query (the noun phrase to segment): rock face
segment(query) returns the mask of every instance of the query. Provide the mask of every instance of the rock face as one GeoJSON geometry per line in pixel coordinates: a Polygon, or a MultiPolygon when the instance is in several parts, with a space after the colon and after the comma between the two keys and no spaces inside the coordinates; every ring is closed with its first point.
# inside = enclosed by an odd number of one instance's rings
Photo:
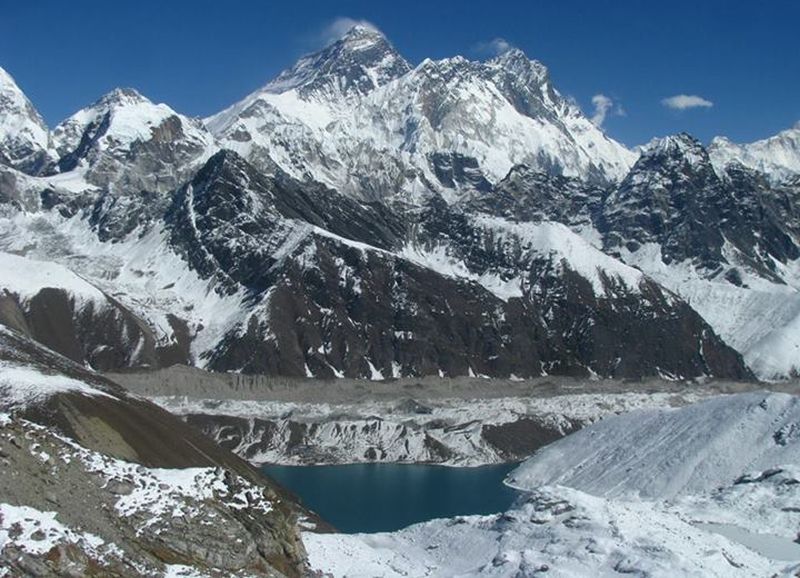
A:
{"type": "Polygon", "coordinates": [[[600,227],[607,233],[606,246],[612,249],[623,244],[631,253],[647,242],[660,244],[662,258],[666,264],[690,260],[698,268],[712,272],[721,268],[726,261],[725,252],[733,252],[747,260],[746,264],[764,276],[769,276],[775,269],[774,259],[784,264],[800,257],[796,243],[797,233],[780,213],[780,207],[789,205],[781,191],[772,191],[760,174],[738,165],[729,165],[722,178],[717,175],[707,152],[698,141],[684,134],[654,142],[644,152],[625,179],[606,201],[600,227]]]}
{"type": "Polygon", "coordinates": [[[129,396],[119,386],[82,368],[14,332],[2,328],[0,338],[0,452],[4,465],[0,473],[0,523],[5,535],[0,542],[0,564],[24,575],[48,576],[69,573],[83,575],[162,576],[174,565],[189,566],[211,577],[242,571],[259,576],[299,576],[304,552],[296,534],[296,516],[305,514],[290,496],[243,461],[221,449],[170,414],[140,398],[129,396]]]}
{"type": "Polygon", "coordinates": [[[177,196],[168,218],[173,241],[202,276],[216,276],[227,291],[246,290],[259,305],[207,355],[209,369],[296,375],[365,377],[436,374],[539,375],[542,371],[626,376],[646,374],[697,375],[707,373],[746,376],[740,362],[686,306],[637,273],[602,255],[563,226],[516,227],[455,211],[440,199],[405,217],[363,206],[322,187],[303,191],[289,176],[263,177],[232,153],[219,153],[177,196]],[[658,344],[684,331],[686,349],[665,351],[658,344]],[[591,261],[594,253],[602,270],[573,261],[576,254],[591,261]],[[677,325],[665,319],[682,319],[677,325]],[[663,315],[663,324],[652,319],[663,315]]]}
{"type": "Polygon", "coordinates": [[[516,222],[533,222],[552,221],[565,224],[576,231],[590,230],[599,219],[608,190],[603,187],[591,185],[579,179],[553,175],[533,169],[524,165],[517,165],[494,187],[482,194],[476,195],[466,204],[470,209],[516,222]]]}

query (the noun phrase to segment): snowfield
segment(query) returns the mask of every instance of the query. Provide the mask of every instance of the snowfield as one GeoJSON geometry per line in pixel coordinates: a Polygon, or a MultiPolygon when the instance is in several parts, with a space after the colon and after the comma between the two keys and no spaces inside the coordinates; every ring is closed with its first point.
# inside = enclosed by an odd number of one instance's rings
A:
{"type": "Polygon", "coordinates": [[[770,469],[785,464],[800,463],[800,397],[778,393],[753,392],[716,398],[679,409],[640,410],[602,421],[545,447],[509,475],[508,483],[518,489],[531,490],[544,485],[563,485],[603,497],[636,497],[644,499],[672,499],[678,496],[708,491],[730,483],[745,473],[770,469]]]}
{"type": "Polygon", "coordinates": [[[102,292],[67,268],[51,261],[32,259],[13,254],[0,252],[0,268],[4,273],[0,283],[0,290],[17,295],[22,303],[37,295],[43,288],[54,288],[63,289],[74,300],[83,306],[90,303],[99,308],[107,306],[107,298],[102,292]]]}

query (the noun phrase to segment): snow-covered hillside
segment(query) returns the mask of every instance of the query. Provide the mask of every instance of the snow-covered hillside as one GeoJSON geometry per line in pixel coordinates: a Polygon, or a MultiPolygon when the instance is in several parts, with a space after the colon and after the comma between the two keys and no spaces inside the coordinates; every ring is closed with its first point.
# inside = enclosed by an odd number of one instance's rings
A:
{"type": "MultiPolygon", "coordinates": [[[[576,578],[586,576],[611,577],[627,574],[665,578],[676,576],[713,577],[717,578],[788,575],[798,569],[797,562],[772,559],[722,535],[692,524],[691,518],[661,505],[603,499],[564,487],[545,487],[531,493],[518,505],[503,513],[489,516],[470,516],[427,522],[390,534],[353,535],[303,534],[311,568],[337,576],[357,578],[414,576],[425,577],[480,577],[511,578],[540,575],[576,578]]],[[[749,497],[762,498],[760,485],[750,487],[749,497]]],[[[791,550],[792,540],[787,536],[781,540],[791,550]]],[[[780,503],[790,503],[795,494],[780,503]]]]}
{"type": "Polygon", "coordinates": [[[710,275],[700,272],[688,261],[668,265],[663,262],[659,244],[649,244],[632,253],[623,252],[624,261],[646,272],[651,277],[681,296],[692,305],[725,341],[742,354],[748,365],[760,379],[777,380],[796,374],[800,367],[800,268],[800,261],[790,262],[785,266],[775,265],[780,281],[766,279],[741,266],[742,261],[734,251],[727,251],[729,270],[737,271],[741,282],[733,283],[724,275],[710,275]]]}
{"type": "Polygon", "coordinates": [[[705,492],[733,483],[739,476],[752,471],[764,471],[786,464],[800,464],[800,398],[789,394],[754,392],[715,398],[683,408],[634,411],[618,417],[601,421],[544,448],[509,475],[508,484],[529,491],[543,485],[564,485],[599,496],[612,498],[633,496],[651,500],[705,492]]]}

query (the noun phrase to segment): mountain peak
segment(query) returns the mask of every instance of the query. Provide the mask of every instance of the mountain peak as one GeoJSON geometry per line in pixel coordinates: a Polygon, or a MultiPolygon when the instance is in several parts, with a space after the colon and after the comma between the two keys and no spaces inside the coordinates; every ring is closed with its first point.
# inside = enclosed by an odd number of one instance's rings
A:
{"type": "Polygon", "coordinates": [[[47,160],[49,144],[49,132],[41,116],[9,73],[0,67],[0,158],[5,158],[10,165],[24,172],[34,173],[43,168],[47,160]]]}
{"type": "Polygon", "coordinates": [[[361,24],[355,24],[337,41],[350,45],[351,48],[358,49],[365,48],[377,43],[388,42],[384,34],[376,28],[361,24]]]}
{"type": "Polygon", "coordinates": [[[659,157],[667,156],[672,158],[681,157],[685,157],[689,160],[708,161],[708,154],[702,143],[686,132],[682,132],[677,134],[659,138],[652,139],[644,148],[642,152],[642,156],[659,157]]]}
{"type": "Polygon", "coordinates": [[[104,95],[91,106],[95,107],[99,106],[110,107],[114,107],[125,106],[152,102],[133,88],[122,87],[116,88],[104,95]]]}
{"type": "Polygon", "coordinates": [[[546,66],[539,61],[530,59],[523,51],[517,48],[511,48],[486,62],[491,67],[501,68],[510,73],[528,76],[532,75],[540,79],[548,78],[549,72],[546,66]]]}
{"type": "Polygon", "coordinates": [[[305,98],[315,95],[327,98],[349,97],[354,94],[362,96],[408,72],[411,68],[407,61],[399,54],[384,35],[376,29],[362,24],[357,24],[351,28],[340,38],[321,50],[301,58],[292,68],[283,72],[265,87],[264,91],[270,93],[280,93],[295,89],[305,98]]]}
{"type": "Polygon", "coordinates": [[[800,121],[792,127],[784,130],[770,137],[750,143],[736,143],[725,137],[717,137],[713,139],[709,147],[709,153],[715,166],[720,169],[724,169],[730,162],[735,160],[748,167],[766,173],[772,182],[778,183],[791,178],[795,175],[800,174],[800,121]]]}
{"type": "Polygon", "coordinates": [[[7,87],[12,87],[19,90],[17,85],[15,81],[11,75],[2,67],[0,67],[0,89],[7,87]]]}

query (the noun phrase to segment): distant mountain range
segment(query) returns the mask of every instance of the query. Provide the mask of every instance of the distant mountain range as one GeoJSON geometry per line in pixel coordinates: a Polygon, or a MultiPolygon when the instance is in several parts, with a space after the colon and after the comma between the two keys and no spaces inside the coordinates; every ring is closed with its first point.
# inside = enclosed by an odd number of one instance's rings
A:
{"type": "Polygon", "coordinates": [[[546,67],[515,49],[483,63],[457,57],[411,65],[376,31],[357,25],[335,43],[303,59],[256,92],[207,120],[190,119],[129,89],[115,90],[50,130],[7,72],[0,77],[0,321],[81,364],[103,370],[185,363],[216,370],[321,377],[385,378],[431,374],[518,377],[558,374],[609,377],[717,377],[780,379],[800,373],[800,126],[747,146],[717,138],[707,148],[685,133],[653,141],[636,153],[609,138],[553,86],[546,67]]]}

